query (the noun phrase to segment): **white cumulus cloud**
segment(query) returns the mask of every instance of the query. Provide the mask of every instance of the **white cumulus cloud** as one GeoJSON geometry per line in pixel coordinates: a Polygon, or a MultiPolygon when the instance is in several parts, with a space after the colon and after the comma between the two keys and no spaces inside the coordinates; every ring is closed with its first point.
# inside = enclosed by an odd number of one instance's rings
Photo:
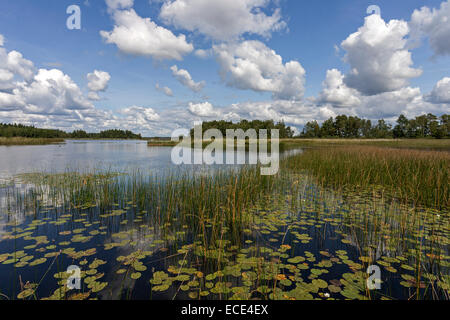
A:
{"type": "Polygon", "coordinates": [[[0,92],[3,91],[8,91],[14,88],[15,85],[14,84],[12,80],[14,79],[14,73],[6,69],[0,69],[0,92]]]}
{"type": "Polygon", "coordinates": [[[362,104],[353,109],[358,117],[363,117],[371,119],[379,119],[383,118],[385,119],[396,120],[400,114],[403,114],[412,117],[419,115],[422,112],[427,110],[434,111],[429,107],[431,106],[424,101],[420,88],[405,87],[398,90],[375,95],[362,97],[362,104]]]}
{"type": "Polygon", "coordinates": [[[158,121],[160,118],[159,114],[153,109],[151,108],[146,108],[138,106],[132,106],[121,110],[121,113],[125,115],[129,116],[133,119],[136,119],[137,123],[140,124],[144,124],[148,122],[151,122],[158,121]]]}
{"type": "Polygon", "coordinates": [[[211,117],[220,116],[220,112],[214,109],[213,105],[212,104],[208,102],[194,104],[193,102],[189,103],[188,109],[193,115],[203,117],[211,117]]]}
{"type": "Polygon", "coordinates": [[[203,89],[205,85],[205,81],[199,82],[195,82],[188,71],[183,69],[178,69],[177,65],[173,65],[171,68],[172,73],[175,78],[182,84],[191,90],[195,92],[199,92],[203,89]]]}
{"type": "Polygon", "coordinates": [[[87,74],[88,83],[88,87],[90,91],[97,92],[104,91],[107,89],[109,81],[110,81],[111,77],[109,73],[104,71],[94,70],[94,72],[90,73],[87,74]]]}
{"type": "Polygon", "coordinates": [[[25,103],[19,96],[13,94],[2,92],[0,90],[0,111],[17,110],[21,108],[22,107],[24,107],[25,103]]]}
{"type": "Polygon", "coordinates": [[[211,55],[211,50],[209,50],[199,49],[195,51],[195,54],[198,58],[205,59],[209,58],[211,55]]]}
{"type": "Polygon", "coordinates": [[[348,87],[344,82],[344,77],[340,71],[336,69],[332,69],[327,71],[326,79],[323,83],[323,90],[320,92],[317,100],[319,104],[330,104],[337,108],[342,107],[353,107],[358,105],[362,102],[358,97],[359,94],[357,90],[348,87]]]}
{"type": "Polygon", "coordinates": [[[420,9],[414,11],[411,18],[410,25],[412,30],[413,36],[419,38],[423,36],[428,37],[431,48],[433,49],[436,55],[450,55],[450,0],[442,2],[439,9],[435,8],[431,9],[425,6],[420,9]]]}
{"type": "Polygon", "coordinates": [[[114,44],[123,52],[127,54],[152,57],[158,60],[170,59],[181,60],[183,56],[193,51],[193,45],[187,42],[185,35],[181,34],[177,36],[167,29],[158,25],[149,18],[143,18],[138,15],[133,8],[126,10],[117,10],[113,12],[113,17],[115,24],[113,31],[100,31],[101,35],[107,43],[114,44]]]}
{"type": "Polygon", "coordinates": [[[155,88],[159,91],[163,93],[167,96],[172,97],[174,96],[173,92],[170,88],[166,86],[162,87],[161,87],[158,82],[155,86],[155,88]]]}
{"type": "Polygon", "coordinates": [[[0,91],[5,91],[0,93],[0,110],[5,111],[10,111],[21,112],[25,115],[59,115],[66,116],[73,113],[77,118],[81,117],[74,111],[85,111],[94,108],[90,101],[85,97],[80,89],[69,76],[57,69],[40,69],[36,72],[33,62],[24,58],[20,52],[14,51],[7,52],[3,46],[0,50],[0,91]]]}
{"type": "Polygon", "coordinates": [[[437,82],[437,83],[430,94],[426,97],[428,101],[433,102],[431,103],[442,104],[440,103],[450,104],[450,77],[446,77],[441,80],[437,82]]]}
{"type": "Polygon", "coordinates": [[[345,61],[349,63],[351,67],[350,73],[346,75],[345,82],[349,87],[354,88],[366,95],[371,95],[398,90],[408,85],[409,79],[420,76],[422,72],[421,70],[412,68],[413,63],[411,54],[406,47],[407,41],[405,37],[409,34],[409,28],[407,22],[398,20],[392,20],[387,23],[378,15],[374,14],[365,18],[365,24],[356,32],[350,35],[341,45],[346,52],[345,61]]]}
{"type": "Polygon", "coordinates": [[[1,81],[11,81],[11,74],[19,76],[28,81],[32,79],[35,71],[34,65],[32,61],[25,59],[21,53],[14,50],[7,53],[6,48],[0,47],[0,86],[2,86],[1,81]]]}
{"type": "Polygon", "coordinates": [[[134,6],[134,0],[106,0],[106,4],[109,10],[128,9],[134,6]]]}
{"type": "Polygon", "coordinates": [[[110,81],[111,77],[109,73],[104,71],[94,70],[95,71],[91,73],[87,73],[88,87],[90,91],[88,95],[89,100],[93,100],[97,101],[100,100],[99,92],[103,92],[107,89],[109,81],[110,81]]]}
{"type": "Polygon", "coordinates": [[[192,32],[197,31],[216,40],[229,40],[240,36],[246,33],[251,34],[256,34],[268,37],[272,31],[278,31],[287,25],[281,20],[281,13],[279,8],[275,9],[271,15],[265,14],[262,10],[277,1],[265,0],[174,0],[165,0],[161,9],[160,16],[166,23],[192,32]]]}
{"type": "Polygon", "coordinates": [[[40,69],[31,83],[21,82],[13,91],[14,94],[26,103],[26,110],[31,113],[66,113],[70,110],[80,110],[93,108],[93,105],[84,96],[79,88],[68,75],[57,69],[48,70],[46,69],[40,69]]]}
{"type": "Polygon", "coordinates": [[[245,41],[238,44],[227,44],[215,45],[213,48],[221,68],[221,75],[224,81],[230,86],[246,90],[248,89],[261,92],[272,92],[274,99],[297,100],[302,98],[304,93],[305,75],[305,71],[301,64],[297,61],[291,61],[283,64],[283,58],[263,43],[259,41],[245,41]]]}

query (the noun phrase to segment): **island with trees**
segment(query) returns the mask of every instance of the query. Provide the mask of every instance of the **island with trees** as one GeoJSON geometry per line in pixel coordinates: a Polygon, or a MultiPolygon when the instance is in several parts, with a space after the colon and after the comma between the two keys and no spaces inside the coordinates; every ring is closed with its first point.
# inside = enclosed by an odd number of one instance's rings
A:
{"type": "Polygon", "coordinates": [[[60,143],[67,139],[119,139],[123,140],[128,139],[134,139],[139,140],[143,139],[140,134],[136,134],[130,131],[119,130],[117,129],[102,131],[98,133],[88,133],[82,130],[74,131],[70,133],[61,130],[53,129],[47,129],[37,128],[33,126],[28,126],[20,124],[6,124],[0,123],[0,145],[35,145],[56,143],[60,143]]]}

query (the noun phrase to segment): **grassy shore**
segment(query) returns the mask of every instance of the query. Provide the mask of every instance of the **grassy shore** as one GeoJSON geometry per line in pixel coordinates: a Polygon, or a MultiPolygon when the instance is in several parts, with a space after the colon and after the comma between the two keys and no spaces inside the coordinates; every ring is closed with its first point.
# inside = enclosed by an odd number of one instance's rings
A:
{"type": "Polygon", "coordinates": [[[8,146],[29,145],[45,145],[58,143],[62,143],[66,140],[65,139],[55,138],[32,138],[16,137],[8,138],[4,137],[0,137],[0,146],[8,146]]]}
{"type": "Polygon", "coordinates": [[[348,145],[359,146],[372,146],[396,148],[413,149],[417,149],[450,150],[450,139],[284,139],[280,141],[287,145],[303,147],[330,146],[344,146],[348,145]]]}
{"type": "MultiPolygon", "coordinates": [[[[373,146],[406,149],[437,150],[450,151],[450,139],[280,139],[280,149],[286,149],[304,147],[338,146],[345,146],[349,145],[354,146],[373,146]]],[[[175,147],[180,142],[175,142],[168,140],[148,140],[148,147],[175,147]]],[[[212,141],[203,141],[203,148],[209,145],[212,141]]]]}
{"type": "Polygon", "coordinates": [[[173,147],[177,145],[179,143],[169,140],[148,140],[147,143],[148,146],[151,147],[173,147]]]}
{"type": "MultiPolygon", "coordinates": [[[[177,142],[169,140],[151,140],[147,142],[147,143],[149,147],[174,147],[180,144],[180,145],[184,146],[189,147],[189,143],[188,143],[183,140],[181,142],[177,142]]],[[[201,144],[203,149],[204,149],[210,145],[215,141],[212,140],[203,140],[201,144]]],[[[224,139],[222,140],[221,140],[223,147],[225,151],[227,146],[227,141],[224,139]]],[[[250,146],[250,142],[246,139],[245,146],[247,152],[250,146]]],[[[191,143],[190,145],[192,148],[196,148],[195,141],[191,139],[191,143]]],[[[257,145],[256,146],[256,147],[260,147],[257,141],[252,142],[257,145]]],[[[268,144],[270,145],[270,140],[268,140],[268,144]]],[[[237,147],[237,143],[235,143],[235,147],[237,147]]]]}

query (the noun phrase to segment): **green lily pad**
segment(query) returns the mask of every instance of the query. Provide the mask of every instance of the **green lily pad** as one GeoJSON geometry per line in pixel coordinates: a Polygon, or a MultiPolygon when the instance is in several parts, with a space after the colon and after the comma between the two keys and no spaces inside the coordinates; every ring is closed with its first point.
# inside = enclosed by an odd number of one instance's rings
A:
{"type": "Polygon", "coordinates": [[[131,278],[135,280],[139,279],[141,277],[141,273],[139,272],[135,272],[137,273],[133,273],[131,274],[131,278]]]}

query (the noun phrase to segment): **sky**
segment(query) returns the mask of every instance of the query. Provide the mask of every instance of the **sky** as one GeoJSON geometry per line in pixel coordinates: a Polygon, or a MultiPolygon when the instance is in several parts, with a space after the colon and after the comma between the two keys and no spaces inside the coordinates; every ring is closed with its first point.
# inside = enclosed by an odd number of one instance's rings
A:
{"type": "Polygon", "coordinates": [[[398,0],[394,1],[328,0],[82,0],[16,0],[0,2],[0,122],[26,124],[69,131],[81,129],[92,132],[115,128],[126,129],[148,136],[169,136],[178,128],[191,128],[197,121],[254,119],[282,121],[300,131],[307,121],[322,121],[340,114],[352,115],[374,120],[383,118],[393,123],[401,113],[410,118],[430,112],[439,115],[450,113],[450,1],[436,1],[398,0]],[[80,15],[68,8],[78,6],[80,15]]]}

